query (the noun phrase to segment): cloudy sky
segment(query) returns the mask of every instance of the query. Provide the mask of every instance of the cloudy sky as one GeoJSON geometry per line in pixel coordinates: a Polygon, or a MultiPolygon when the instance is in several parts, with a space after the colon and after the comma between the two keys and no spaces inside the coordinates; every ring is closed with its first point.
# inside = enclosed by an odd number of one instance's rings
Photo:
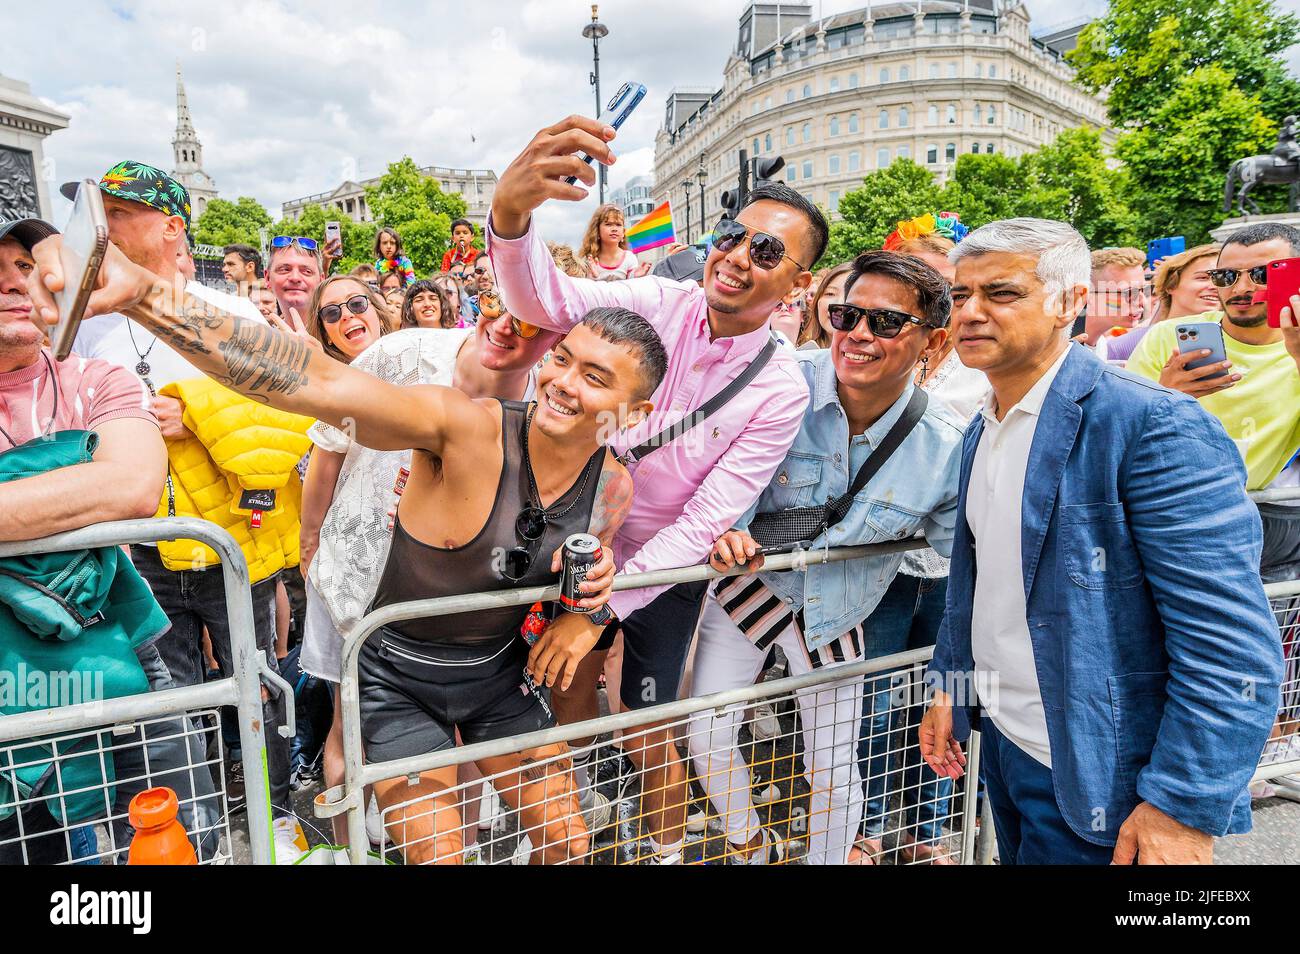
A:
{"type": "MultiPolygon", "coordinates": [[[[193,120],[204,147],[205,166],[224,198],[253,195],[278,218],[281,202],[382,173],[387,163],[408,154],[419,163],[501,170],[538,128],[572,112],[592,112],[590,43],[580,35],[591,6],[577,0],[431,0],[226,0],[219,4],[153,0],[42,0],[35,14],[7,19],[3,74],[29,82],[35,94],[72,117],[71,126],[45,141],[56,181],[98,174],[123,157],[172,168],[171,138],[175,127],[174,63],[181,61],[193,120]]],[[[602,88],[606,96],[624,79],[644,82],[650,93],[615,143],[620,160],[610,171],[611,189],[653,168],[653,143],[667,94],[675,85],[717,85],[746,0],[604,0],[599,11],[611,34],[602,43],[602,88]]],[[[574,242],[596,202],[594,194],[581,204],[553,204],[538,215],[547,235],[574,242]]],[[[1101,11],[1105,0],[1027,0],[1036,30],[1101,11]]],[[[826,16],[865,6],[865,0],[826,0],[819,11],[826,16]]],[[[68,203],[56,198],[56,224],[67,215],[68,203]]],[[[1280,0],[1286,9],[1300,9],[1300,0],[1280,0]]]]}

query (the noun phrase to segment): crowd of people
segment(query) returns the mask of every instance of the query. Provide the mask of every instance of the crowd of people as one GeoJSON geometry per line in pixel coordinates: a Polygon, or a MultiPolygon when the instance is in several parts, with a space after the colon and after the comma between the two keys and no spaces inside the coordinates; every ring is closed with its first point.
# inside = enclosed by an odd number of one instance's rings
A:
{"type": "MultiPolygon", "coordinates": [[[[611,707],[639,711],[682,697],[689,654],[695,696],[754,684],[779,646],[791,676],[824,670],[826,680],[797,693],[803,769],[811,790],[807,862],[878,864],[895,752],[886,744],[896,695],[833,667],[933,646],[928,710],[905,740],[926,763],[908,771],[906,858],[943,864],[942,825],[972,727],[983,732],[982,776],[1003,863],[1206,862],[1215,836],[1250,830],[1251,776],[1265,746],[1300,746],[1295,723],[1279,719],[1280,689],[1296,651],[1284,646],[1262,583],[1300,578],[1300,500],[1252,503],[1247,491],[1300,486],[1300,297],[1269,327],[1263,293],[1268,262],[1300,256],[1300,231],[1262,223],[1157,263],[1137,249],[1094,249],[1067,223],[1015,218],[968,230],[953,213],[920,213],[878,248],[821,271],[829,230],[822,212],[785,184],[763,183],[714,228],[697,275],[667,278],[628,250],[621,210],[600,205],[577,249],[544,241],[532,217],[543,203],[582,199],[595,174],[577,153],[612,162],[613,129],[576,117],[539,131],[499,179],[485,234],[457,219],[438,273],[418,278],[396,230],[379,230],[371,264],[337,274],[342,244],[297,235],[224,248],[224,291],[194,281],[184,186],[143,163],[117,163],[100,181],[112,241],[71,357],[55,361],[44,336],[62,276],[57,230],[37,219],[0,224],[0,463],[0,539],[21,540],[126,517],[193,516],[228,529],[248,560],[256,644],[270,664],[321,686],[326,715],[282,737],[289,699],[264,689],[267,772],[277,862],[293,863],[308,847],[290,793],[308,784],[342,784],[341,648],[367,611],[408,601],[555,583],[569,537],[589,533],[602,545],[571,610],[543,606],[540,638],[523,637],[537,609],[521,606],[396,622],[366,640],[359,659],[360,720],[366,760],[380,763],[596,717],[603,678],[611,707]],[[771,552],[896,542],[922,535],[928,547],[785,571],[763,569],[771,552]],[[739,576],[611,592],[616,575],[707,564],[739,576]],[[1207,365],[1178,342],[1192,322],[1220,329],[1227,356],[1207,365]]],[[[54,574],[41,595],[81,610],[62,620],[66,663],[112,666],[109,696],[191,685],[232,672],[231,635],[217,554],[191,540],[119,550],[100,575],[54,574]]],[[[582,861],[616,813],[591,780],[595,739],[581,739],[375,785],[374,802],[407,864],[464,857],[449,791],[483,774],[514,773],[521,783],[499,793],[535,837],[534,863],[582,861]]],[[[653,712],[623,747],[640,780],[650,864],[682,861],[693,775],[725,830],[728,863],[779,863],[787,852],[753,805],[737,713],[705,716],[683,745],[653,712]]],[[[0,776],[0,859],[11,864],[77,860],[106,806],[88,798],[73,811],[38,763],[35,779],[0,776]]],[[[226,778],[185,771],[187,753],[142,739],[157,776],[184,793],[190,831],[210,827],[216,781],[232,806],[245,797],[239,735],[223,724],[226,778]]],[[[3,593],[3,665],[54,665],[46,634],[3,593]]]]}

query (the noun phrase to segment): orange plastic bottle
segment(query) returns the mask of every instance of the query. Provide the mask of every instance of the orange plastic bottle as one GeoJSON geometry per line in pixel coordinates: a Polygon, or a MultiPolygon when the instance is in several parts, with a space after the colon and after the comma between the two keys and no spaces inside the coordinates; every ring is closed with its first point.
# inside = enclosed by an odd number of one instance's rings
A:
{"type": "Polygon", "coordinates": [[[132,799],[129,808],[129,819],[135,831],[128,855],[128,865],[197,865],[197,857],[183,825],[177,820],[178,802],[175,792],[166,786],[142,791],[132,799]]]}

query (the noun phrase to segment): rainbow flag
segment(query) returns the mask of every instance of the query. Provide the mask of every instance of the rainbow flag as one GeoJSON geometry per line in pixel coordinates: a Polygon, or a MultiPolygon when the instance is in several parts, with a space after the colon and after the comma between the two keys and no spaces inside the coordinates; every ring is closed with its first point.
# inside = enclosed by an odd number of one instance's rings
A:
{"type": "Polygon", "coordinates": [[[625,233],[629,249],[635,253],[640,253],[676,242],[671,210],[671,201],[668,200],[652,211],[625,233]]]}

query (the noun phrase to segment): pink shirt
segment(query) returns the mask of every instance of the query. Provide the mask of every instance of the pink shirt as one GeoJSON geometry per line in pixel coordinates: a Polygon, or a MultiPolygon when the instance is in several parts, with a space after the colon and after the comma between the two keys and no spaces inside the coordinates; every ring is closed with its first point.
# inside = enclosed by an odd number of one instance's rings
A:
{"type": "MultiPolygon", "coordinates": [[[[791,352],[780,347],[755,379],[725,407],[675,441],[649,453],[629,468],[635,482],[632,508],[615,542],[615,560],[621,572],[632,573],[704,563],[716,539],[733,525],[767,485],[797,435],[808,399],[808,390],[791,352]]],[[[695,282],[674,282],[650,276],[616,283],[571,278],[559,270],[535,228],[517,240],[504,240],[494,234],[488,222],[488,247],[498,284],[514,315],[524,322],[567,332],[593,307],[623,306],[647,319],[658,331],[668,355],[668,372],[652,399],[655,409],[649,420],[610,441],[617,452],[641,443],[698,408],[746,368],[771,336],[767,325],[741,336],[711,340],[704,292],[695,282]]],[[[667,587],[615,592],[609,605],[622,619],[648,603],[667,587]]]]}
{"type": "MultiPolygon", "coordinates": [[[[0,375],[0,426],[16,444],[22,444],[45,433],[73,429],[93,430],[104,422],[119,418],[137,418],[154,422],[155,418],[150,408],[150,397],[142,382],[126,368],[73,354],[63,362],[54,361],[49,349],[44,349],[35,364],[0,375]],[[52,368],[56,374],[53,380],[50,374],[52,368]]],[[[0,451],[10,449],[10,442],[0,434],[0,451]]]]}

